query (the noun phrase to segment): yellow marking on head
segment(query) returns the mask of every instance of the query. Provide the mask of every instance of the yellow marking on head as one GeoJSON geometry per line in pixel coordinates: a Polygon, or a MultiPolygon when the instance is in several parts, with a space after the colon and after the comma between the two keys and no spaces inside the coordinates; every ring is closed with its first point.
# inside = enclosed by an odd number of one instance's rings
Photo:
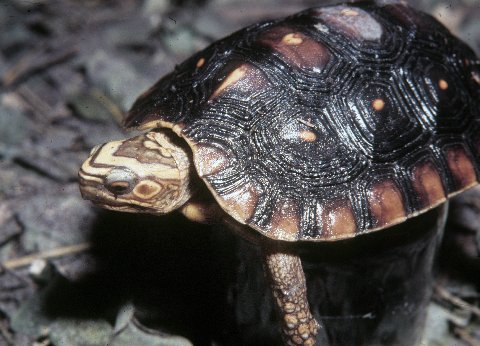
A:
{"type": "Polygon", "coordinates": [[[385,105],[385,101],[383,99],[377,98],[372,103],[372,108],[373,106],[374,110],[379,111],[383,110],[383,109],[385,105]]]}
{"type": "Polygon", "coordinates": [[[317,138],[317,137],[315,133],[311,131],[304,130],[299,133],[299,135],[300,139],[307,142],[314,142],[317,138]]]}
{"type": "Polygon", "coordinates": [[[302,37],[299,34],[295,33],[291,33],[284,35],[281,42],[287,45],[300,45],[303,41],[302,37]]]}
{"type": "Polygon", "coordinates": [[[439,86],[441,90],[445,90],[449,88],[448,82],[443,79],[440,79],[438,83],[439,86]]]}
{"type": "Polygon", "coordinates": [[[204,64],[205,63],[205,59],[203,57],[201,58],[197,61],[196,66],[197,68],[201,68],[204,64]]]}
{"type": "Polygon", "coordinates": [[[165,213],[176,209],[185,203],[191,196],[189,180],[190,164],[187,151],[181,146],[175,144],[175,135],[170,132],[161,132],[156,131],[122,141],[109,142],[92,151],[92,155],[85,161],[79,174],[82,196],[106,208],[117,210],[136,212],[165,213]],[[140,211],[138,207],[145,207],[140,211]]]}
{"type": "Polygon", "coordinates": [[[211,97],[212,98],[214,98],[221,94],[225,89],[233,85],[240,80],[246,75],[247,71],[247,65],[242,65],[236,69],[229,74],[223,81],[219,87],[215,90],[211,97]]]}
{"type": "Polygon", "coordinates": [[[160,193],[162,189],[161,185],[153,181],[149,180],[144,180],[139,183],[133,190],[133,194],[139,198],[144,200],[148,200],[152,198],[160,193]]]}
{"type": "Polygon", "coordinates": [[[341,14],[347,16],[358,16],[359,14],[358,12],[352,9],[346,8],[342,10],[341,9],[341,14]]]}

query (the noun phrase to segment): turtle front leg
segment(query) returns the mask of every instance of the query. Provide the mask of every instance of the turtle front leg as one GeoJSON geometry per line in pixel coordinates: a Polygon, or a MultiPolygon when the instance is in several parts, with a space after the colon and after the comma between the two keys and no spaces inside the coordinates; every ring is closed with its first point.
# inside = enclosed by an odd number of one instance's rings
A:
{"type": "Polygon", "coordinates": [[[319,326],[310,311],[306,291],[306,282],[300,258],[295,254],[282,251],[279,246],[270,243],[263,246],[264,261],[266,272],[281,321],[282,333],[282,337],[286,345],[314,345],[319,326]]]}

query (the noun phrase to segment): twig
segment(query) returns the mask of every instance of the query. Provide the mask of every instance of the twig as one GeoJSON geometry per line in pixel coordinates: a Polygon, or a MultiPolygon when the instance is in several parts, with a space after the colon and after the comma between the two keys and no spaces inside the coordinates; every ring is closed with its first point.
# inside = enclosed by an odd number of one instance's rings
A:
{"type": "Polygon", "coordinates": [[[124,114],[117,104],[111,100],[108,96],[104,94],[101,90],[95,88],[91,90],[92,97],[93,95],[110,113],[118,124],[122,124],[124,116],[124,114]]]}
{"type": "Polygon", "coordinates": [[[5,325],[0,320],[0,335],[2,335],[4,340],[7,344],[12,346],[14,345],[14,341],[12,336],[5,325]]]}
{"type": "Polygon", "coordinates": [[[20,97],[23,104],[36,113],[38,113],[43,116],[44,119],[48,119],[53,112],[52,108],[30,88],[25,84],[17,88],[17,93],[20,97]]]}
{"type": "Polygon", "coordinates": [[[480,340],[477,339],[473,336],[464,328],[458,327],[458,326],[454,328],[454,333],[463,341],[469,346],[480,346],[480,340]]]}
{"type": "Polygon", "coordinates": [[[4,87],[9,87],[20,81],[29,77],[50,67],[66,61],[75,55],[77,51],[75,48],[68,48],[55,51],[51,53],[45,51],[33,53],[24,57],[15,65],[5,73],[2,79],[2,83],[4,87]]]}
{"type": "Polygon", "coordinates": [[[445,289],[437,285],[435,288],[435,292],[438,296],[440,298],[451,303],[452,304],[477,316],[478,317],[480,317],[480,309],[477,307],[470,304],[462,299],[457,297],[453,295],[445,289]]]}
{"type": "Polygon", "coordinates": [[[57,248],[34,254],[9,260],[2,263],[2,267],[6,269],[13,269],[29,265],[34,261],[38,259],[43,259],[59,257],[70,255],[78,253],[83,252],[91,248],[91,244],[87,243],[78,244],[67,246],[57,248]]]}

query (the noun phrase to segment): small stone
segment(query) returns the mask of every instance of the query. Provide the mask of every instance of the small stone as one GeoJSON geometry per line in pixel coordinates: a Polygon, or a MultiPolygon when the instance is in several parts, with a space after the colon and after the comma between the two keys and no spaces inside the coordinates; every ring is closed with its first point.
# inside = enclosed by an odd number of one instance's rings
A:
{"type": "Polygon", "coordinates": [[[55,274],[56,270],[53,264],[44,259],[37,259],[32,262],[28,270],[29,274],[34,281],[38,284],[45,284],[51,281],[55,274]]]}
{"type": "Polygon", "coordinates": [[[100,121],[104,122],[112,120],[112,115],[110,111],[101,103],[99,99],[89,92],[71,96],[68,101],[68,102],[73,109],[77,115],[83,119],[96,121],[100,121]]]}
{"type": "Polygon", "coordinates": [[[5,243],[11,238],[19,234],[22,230],[21,226],[20,226],[15,218],[14,214],[12,210],[6,202],[0,202],[0,230],[1,228],[0,237],[0,243],[5,243]]]}
{"type": "Polygon", "coordinates": [[[1,99],[0,106],[0,142],[5,144],[8,146],[17,146],[23,142],[30,128],[30,123],[21,108],[20,104],[16,103],[15,97],[11,94],[4,94],[1,99]]]}
{"type": "MultiPolygon", "coordinates": [[[[122,111],[129,109],[139,94],[146,90],[151,85],[151,81],[138,74],[133,64],[126,59],[122,59],[118,54],[102,49],[97,49],[87,62],[87,74],[97,88],[101,90],[106,94],[112,96],[113,100],[117,103],[122,111]]],[[[158,79],[157,75],[154,79],[158,79]]]]}

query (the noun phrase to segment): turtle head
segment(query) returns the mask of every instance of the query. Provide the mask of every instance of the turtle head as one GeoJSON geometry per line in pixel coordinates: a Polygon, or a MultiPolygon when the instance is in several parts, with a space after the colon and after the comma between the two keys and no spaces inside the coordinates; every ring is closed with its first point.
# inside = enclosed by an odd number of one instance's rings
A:
{"type": "Polygon", "coordinates": [[[188,151],[179,138],[172,132],[168,130],[152,131],[142,135],[121,141],[113,141],[95,147],[91,152],[89,157],[83,164],[79,172],[80,188],[83,198],[87,199],[104,208],[121,211],[132,212],[142,212],[156,214],[165,214],[182,206],[191,196],[189,180],[191,167],[188,151]]]}

